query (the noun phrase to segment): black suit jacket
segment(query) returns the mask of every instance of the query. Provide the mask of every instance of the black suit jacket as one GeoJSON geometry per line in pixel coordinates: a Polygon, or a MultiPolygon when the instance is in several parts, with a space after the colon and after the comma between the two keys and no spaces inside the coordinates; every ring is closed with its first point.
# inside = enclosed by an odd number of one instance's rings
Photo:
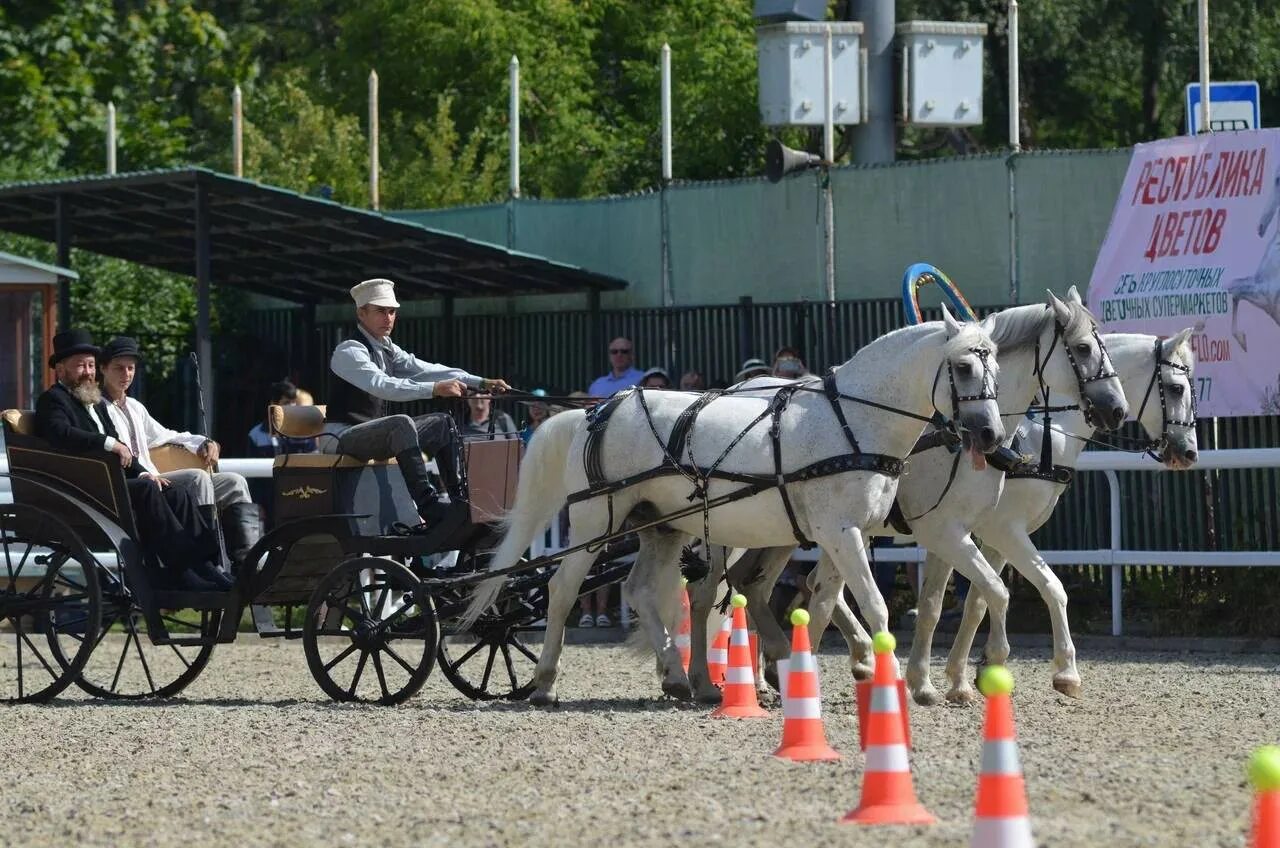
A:
{"type": "MultiPolygon", "coordinates": [[[[109,414],[106,400],[99,401],[95,408],[106,434],[99,432],[87,410],[62,383],[57,383],[41,394],[36,403],[36,425],[37,435],[49,442],[54,448],[70,452],[105,451],[106,436],[120,439],[109,414]]],[[[136,458],[125,471],[126,478],[136,478],[143,471],[136,458]]]]}

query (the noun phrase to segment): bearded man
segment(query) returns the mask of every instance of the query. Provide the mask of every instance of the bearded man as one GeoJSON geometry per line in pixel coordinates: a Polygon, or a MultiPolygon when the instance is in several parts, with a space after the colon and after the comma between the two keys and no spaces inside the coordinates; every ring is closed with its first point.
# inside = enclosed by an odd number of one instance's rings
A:
{"type": "Polygon", "coordinates": [[[126,486],[143,550],[163,563],[163,569],[151,573],[158,587],[194,591],[227,591],[232,582],[216,568],[221,555],[216,535],[204,520],[189,487],[171,487],[168,481],[144,469],[116,430],[96,380],[96,358],[100,353],[87,331],[73,329],[55,335],[49,364],[56,374],[56,382],[38,398],[36,406],[36,432],[55,449],[71,453],[97,455],[113,454],[125,472],[126,486]]]}

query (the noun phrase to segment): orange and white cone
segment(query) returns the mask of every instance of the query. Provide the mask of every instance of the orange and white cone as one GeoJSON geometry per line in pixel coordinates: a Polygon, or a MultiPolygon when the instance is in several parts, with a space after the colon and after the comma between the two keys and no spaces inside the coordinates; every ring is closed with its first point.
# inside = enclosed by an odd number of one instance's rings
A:
{"type": "Polygon", "coordinates": [[[718,686],[724,685],[726,671],[728,664],[728,652],[732,628],[732,617],[725,616],[707,654],[707,662],[708,672],[711,683],[718,686]]]}
{"type": "Polygon", "coordinates": [[[1250,848],[1280,848],[1280,747],[1264,746],[1255,752],[1250,761],[1248,772],[1255,791],[1255,797],[1250,848]]]}
{"type": "Polygon", "coordinates": [[[819,761],[840,759],[840,755],[827,744],[821,713],[821,701],[817,663],[811,649],[808,631],[809,615],[803,608],[792,611],[793,634],[791,654],[787,675],[789,679],[784,691],[783,702],[784,721],[782,743],[773,755],[795,761],[819,761]]]}
{"type": "Polygon", "coordinates": [[[759,706],[751,661],[745,609],[747,599],[742,594],[734,594],[731,600],[733,608],[731,636],[728,651],[728,667],[725,671],[722,705],[711,713],[710,717],[747,718],[763,718],[768,716],[767,712],[759,706]]]}
{"type": "Polygon", "coordinates": [[[876,824],[933,824],[936,820],[916,799],[902,724],[900,701],[893,658],[896,641],[890,633],[883,631],[876,634],[873,640],[876,655],[875,670],[867,727],[866,763],[860,805],[840,820],[845,823],[876,824]]]}
{"type": "Polygon", "coordinates": [[[681,615],[674,641],[675,646],[679,654],[683,669],[687,673],[690,665],[691,647],[691,608],[687,588],[688,580],[682,577],[682,587],[680,591],[681,607],[681,615]]]}
{"type": "Polygon", "coordinates": [[[986,666],[981,673],[979,686],[986,699],[986,713],[981,764],[975,807],[975,817],[971,848],[1034,848],[1023,776],[1016,742],[1011,695],[1014,683],[1011,673],[1003,666],[986,666]]]}

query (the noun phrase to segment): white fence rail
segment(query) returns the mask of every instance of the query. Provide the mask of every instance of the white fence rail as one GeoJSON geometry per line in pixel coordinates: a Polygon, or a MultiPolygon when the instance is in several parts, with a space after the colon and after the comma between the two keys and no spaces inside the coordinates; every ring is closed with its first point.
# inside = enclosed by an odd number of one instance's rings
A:
{"type": "MultiPolygon", "coordinates": [[[[1110,518],[1110,547],[1106,549],[1040,551],[1049,565],[1100,565],[1110,567],[1111,589],[1112,635],[1122,635],[1122,567],[1134,565],[1233,567],[1280,567],[1280,551],[1170,551],[1128,550],[1123,547],[1121,512],[1122,494],[1117,471],[1135,471],[1167,473],[1163,466],[1142,455],[1113,452],[1086,452],[1080,456],[1078,471],[1103,473],[1108,483],[1110,518]]],[[[1280,448],[1200,451],[1195,470],[1214,470],[1280,468],[1280,448]]],[[[251,478],[265,478],[271,475],[272,460],[268,459],[243,459],[225,458],[220,461],[220,470],[235,472],[251,478]]],[[[877,548],[875,554],[878,561],[923,563],[925,551],[917,547],[877,548]]],[[[544,540],[535,545],[535,554],[552,553],[564,547],[556,524],[544,540]]],[[[8,502],[10,498],[8,481],[0,477],[0,502],[8,502]]],[[[797,559],[816,559],[816,551],[796,550],[797,559]]],[[[7,461],[0,454],[0,473],[8,472],[7,461]]]]}

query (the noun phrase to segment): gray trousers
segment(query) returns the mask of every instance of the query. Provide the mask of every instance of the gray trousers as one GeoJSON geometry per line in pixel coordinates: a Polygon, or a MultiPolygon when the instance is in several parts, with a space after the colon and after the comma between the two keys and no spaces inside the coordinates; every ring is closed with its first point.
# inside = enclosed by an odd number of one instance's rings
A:
{"type": "Polygon", "coordinates": [[[421,451],[434,459],[450,495],[458,498],[463,490],[459,453],[461,440],[455,420],[446,413],[434,413],[413,417],[403,414],[387,416],[351,426],[328,424],[326,430],[337,438],[323,437],[318,441],[322,452],[347,455],[363,460],[384,460],[397,457],[409,489],[416,499],[427,484],[425,470],[421,462],[411,463],[412,456],[402,456],[407,452],[416,455],[421,451]]]}
{"type": "Polygon", "coordinates": [[[219,512],[235,504],[251,502],[247,481],[242,475],[229,472],[216,472],[211,474],[199,469],[182,469],[164,473],[162,476],[177,486],[190,487],[198,505],[207,506],[216,504],[219,512]]]}

